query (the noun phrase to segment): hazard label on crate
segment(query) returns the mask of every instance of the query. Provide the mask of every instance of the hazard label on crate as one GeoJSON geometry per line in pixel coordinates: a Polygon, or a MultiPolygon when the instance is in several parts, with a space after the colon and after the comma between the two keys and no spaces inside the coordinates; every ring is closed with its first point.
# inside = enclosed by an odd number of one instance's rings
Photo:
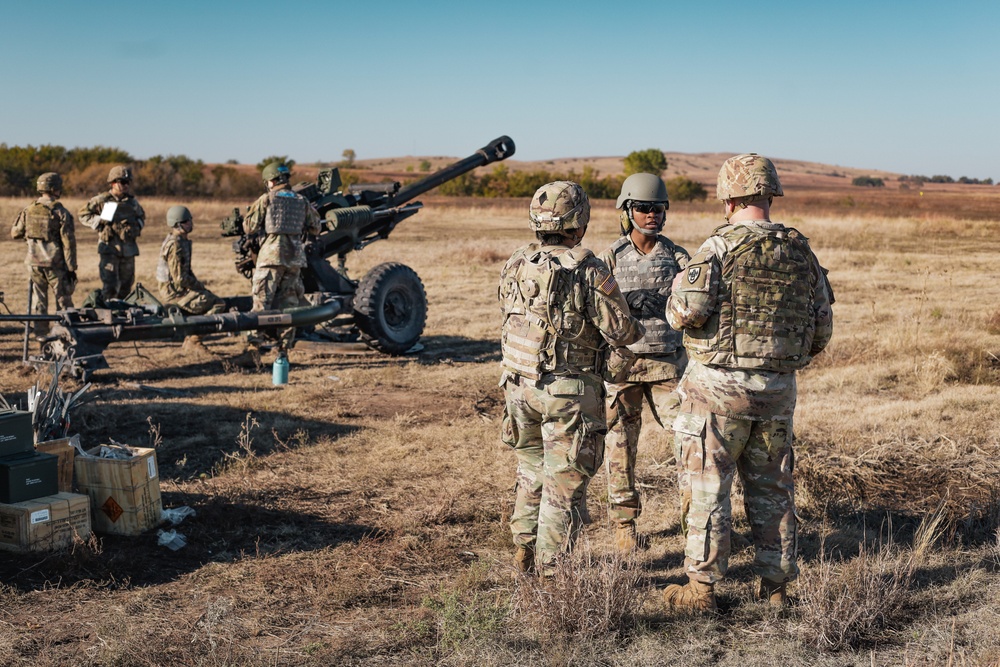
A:
{"type": "Polygon", "coordinates": [[[106,514],[113,523],[118,521],[124,512],[123,508],[121,506],[114,498],[109,496],[105,502],[101,507],[102,511],[106,514]]]}

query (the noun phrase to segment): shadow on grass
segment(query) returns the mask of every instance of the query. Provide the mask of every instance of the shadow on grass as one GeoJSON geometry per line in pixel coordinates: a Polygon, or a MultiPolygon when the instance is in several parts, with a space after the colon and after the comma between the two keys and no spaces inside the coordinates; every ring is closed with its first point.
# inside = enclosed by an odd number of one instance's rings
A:
{"type": "MultiPolygon", "coordinates": [[[[317,551],[347,543],[358,543],[364,538],[379,540],[381,536],[373,527],[351,523],[339,523],[313,513],[266,507],[269,501],[258,493],[249,497],[167,493],[163,495],[165,505],[186,505],[196,509],[197,515],[189,518],[176,529],[187,538],[188,544],[177,552],[158,545],[156,530],[137,536],[100,536],[101,552],[86,546],[50,554],[6,554],[0,561],[0,580],[21,592],[41,589],[55,585],[62,587],[80,585],[111,589],[157,585],[177,580],[209,563],[228,563],[265,558],[288,553],[317,551]]],[[[306,491],[284,488],[279,491],[283,497],[306,491]]]]}
{"type": "Polygon", "coordinates": [[[150,425],[159,426],[162,442],[156,451],[162,477],[166,479],[185,480],[211,474],[232,455],[242,452],[239,440],[250,413],[258,425],[250,430],[252,452],[259,457],[304,446],[321,438],[336,439],[356,431],[357,427],[298,417],[292,414],[276,411],[255,411],[175,400],[168,402],[152,402],[105,405],[92,403],[82,406],[77,412],[73,428],[80,433],[84,447],[90,448],[113,439],[134,446],[150,446],[150,425]]]}

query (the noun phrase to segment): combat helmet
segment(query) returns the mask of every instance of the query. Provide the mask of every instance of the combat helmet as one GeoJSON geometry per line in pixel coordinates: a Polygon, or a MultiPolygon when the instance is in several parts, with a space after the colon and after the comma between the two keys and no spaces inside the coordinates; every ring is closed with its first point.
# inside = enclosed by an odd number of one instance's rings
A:
{"type": "Polygon", "coordinates": [[[570,181],[555,181],[539,188],[533,196],[529,209],[530,228],[536,232],[562,233],[586,227],[590,218],[590,206],[589,199],[580,185],[570,181]]]}
{"type": "Polygon", "coordinates": [[[659,176],[648,173],[637,173],[631,175],[623,181],[621,192],[617,200],[616,208],[622,210],[620,216],[621,234],[628,234],[634,229],[647,236],[654,236],[662,230],[664,219],[660,220],[658,227],[654,230],[647,230],[636,225],[632,214],[630,202],[639,202],[662,203],[669,209],[669,198],[665,184],[659,176]]]}
{"type": "Polygon", "coordinates": [[[166,221],[169,227],[175,228],[184,222],[193,220],[192,215],[187,207],[180,205],[176,205],[169,208],[166,215],[166,221]]]}
{"type": "Polygon", "coordinates": [[[274,180],[286,183],[290,176],[290,171],[287,165],[279,161],[275,161],[266,165],[262,171],[262,178],[264,182],[274,180]]]}
{"type": "Polygon", "coordinates": [[[726,160],[719,173],[717,184],[717,199],[724,201],[744,197],[760,197],[783,196],[783,191],[775,167],[771,160],[753,153],[735,155],[726,160]]]}
{"type": "Polygon", "coordinates": [[[132,179],[132,172],[131,168],[127,166],[118,165],[111,168],[107,180],[108,183],[112,183],[116,181],[125,181],[130,182],[132,179]]]}
{"type": "Polygon", "coordinates": [[[39,193],[49,193],[61,191],[63,182],[61,177],[58,173],[52,172],[47,172],[39,176],[37,180],[36,188],[39,193]]]}

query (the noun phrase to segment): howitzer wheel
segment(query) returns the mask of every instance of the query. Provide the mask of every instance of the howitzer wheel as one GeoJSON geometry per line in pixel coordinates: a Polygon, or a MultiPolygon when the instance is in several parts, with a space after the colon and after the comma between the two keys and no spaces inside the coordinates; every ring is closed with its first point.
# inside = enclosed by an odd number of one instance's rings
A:
{"type": "Polygon", "coordinates": [[[424,329],[427,311],[426,293],[419,277],[410,267],[397,263],[383,263],[370,270],[359,283],[353,301],[355,321],[365,343],[377,350],[394,355],[403,354],[416,344],[424,329]]]}

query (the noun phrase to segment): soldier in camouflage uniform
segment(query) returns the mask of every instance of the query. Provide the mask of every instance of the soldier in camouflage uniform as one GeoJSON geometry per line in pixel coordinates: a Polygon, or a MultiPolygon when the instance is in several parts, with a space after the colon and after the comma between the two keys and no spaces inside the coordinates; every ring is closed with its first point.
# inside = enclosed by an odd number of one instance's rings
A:
{"type": "MultiPolygon", "coordinates": [[[[28,250],[25,262],[29,270],[32,295],[32,314],[48,314],[48,288],[52,288],[57,311],[73,307],[72,297],[77,281],[76,271],[77,267],[74,219],[70,212],[57,201],[61,195],[62,181],[60,174],[50,172],[41,175],[37,181],[38,199],[19,213],[11,230],[12,239],[26,239],[28,250]]],[[[33,334],[40,339],[48,334],[48,322],[36,322],[33,327],[33,334]]]]}
{"type": "MultiPolygon", "coordinates": [[[[248,235],[262,235],[262,239],[252,279],[253,310],[257,311],[302,306],[304,294],[304,285],[299,271],[307,265],[303,238],[305,234],[318,235],[322,230],[319,215],[306,198],[294,192],[289,185],[290,172],[287,166],[274,161],[263,168],[262,177],[269,190],[251,206],[243,226],[248,235]]],[[[290,347],[294,336],[294,328],[282,332],[280,344],[282,350],[290,347]]]]}
{"type": "Polygon", "coordinates": [[[648,402],[655,420],[662,426],[671,424],[679,401],[674,390],[686,364],[686,357],[679,332],[670,328],[665,319],[665,308],[674,276],[686,266],[689,256],[686,250],[661,234],[669,205],[667,188],[659,176],[638,172],[625,179],[617,204],[620,214],[622,236],[599,256],[613,272],[634,317],[639,318],[647,331],[642,339],[627,346],[637,357],[624,383],[608,385],[608,433],[605,441],[610,517],[616,524],[616,545],[621,552],[630,552],[637,547],[636,520],[641,512],[642,505],[635,483],[635,463],[642,420],[643,398],[648,402]]]}
{"type": "Polygon", "coordinates": [[[518,462],[516,499],[510,525],[516,549],[515,564],[524,573],[536,569],[545,577],[553,573],[559,555],[570,550],[581,523],[578,508],[586,482],[601,464],[606,427],[603,383],[613,346],[623,346],[638,340],[645,330],[631,315],[612,274],[589,250],[579,248],[590,218],[589,199],[577,183],[558,181],[539,188],[530,205],[530,226],[539,240],[515,251],[502,270],[498,294],[503,315],[502,336],[503,373],[500,384],[506,390],[502,440],[515,449],[518,462]]]}
{"type": "Polygon", "coordinates": [[[225,301],[209,291],[194,274],[191,267],[192,243],[188,237],[194,227],[193,218],[189,210],[183,206],[173,206],[167,212],[166,221],[170,230],[162,244],[156,271],[160,299],[164,305],[175,305],[184,313],[194,315],[223,312],[225,308],[225,301]]]}
{"type": "Polygon", "coordinates": [[[663,596],[670,607],[703,610],[716,609],[714,586],[727,573],[731,528],[731,486],[736,473],[741,477],[755,549],[752,571],[761,578],[758,596],[776,606],[786,603],[786,584],[797,576],[797,527],[794,507],[792,421],[796,398],[796,373],[825,348],[832,335],[832,292],[824,272],[803,235],[769,219],[772,197],[784,195],[772,161],[752,153],[727,159],[719,173],[717,195],[725,203],[727,224],[717,228],[675,280],[666,313],[671,326],[683,332],[690,363],[678,389],[683,401],[674,425],[676,448],[690,497],[684,520],[688,529],[685,562],[688,584],[667,586],[663,596]]]}
{"type": "Polygon", "coordinates": [[[143,209],[131,192],[132,170],[126,166],[116,166],[111,169],[107,180],[110,185],[110,190],[91,199],[79,211],[81,223],[98,232],[99,236],[100,277],[102,282],[102,294],[105,299],[124,299],[131,292],[135,277],[135,257],[140,254],[137,242],[144,226],[145,216],[143,209]]]}

